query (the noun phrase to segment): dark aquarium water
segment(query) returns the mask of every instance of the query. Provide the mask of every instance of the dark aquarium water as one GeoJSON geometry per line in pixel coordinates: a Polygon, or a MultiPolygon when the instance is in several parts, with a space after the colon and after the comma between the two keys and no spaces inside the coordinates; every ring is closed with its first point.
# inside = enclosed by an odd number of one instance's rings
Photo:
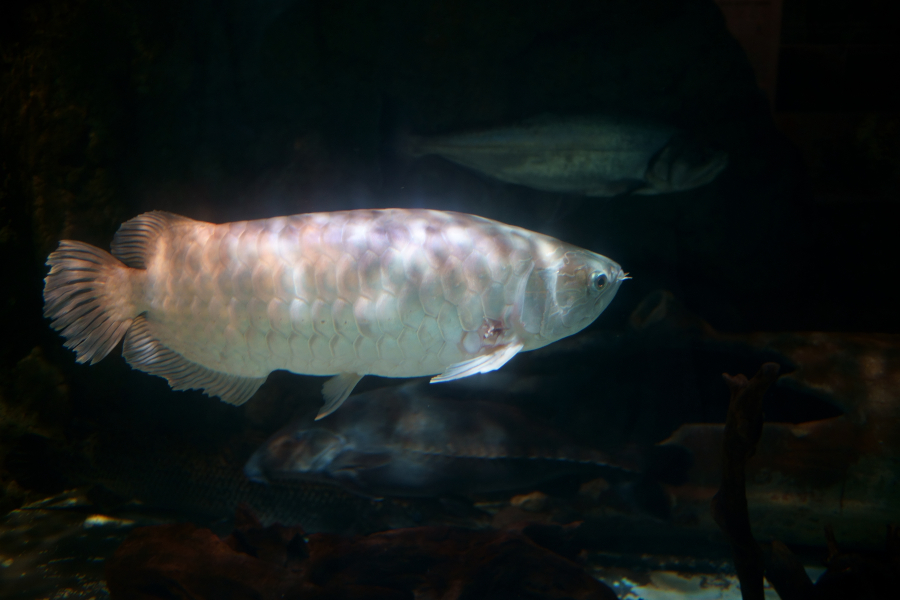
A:
{"type": "Polygon", "coordinates": [[[14,0],[0,5],[0,252],[4,314],[0,357],[0,599],[436,598],[888,598],[900,593],[900,295],[895,281],[900,215],[900,11],[879,0],[623,0],[542,2],[529,0],[157,0],[14,0]]]}

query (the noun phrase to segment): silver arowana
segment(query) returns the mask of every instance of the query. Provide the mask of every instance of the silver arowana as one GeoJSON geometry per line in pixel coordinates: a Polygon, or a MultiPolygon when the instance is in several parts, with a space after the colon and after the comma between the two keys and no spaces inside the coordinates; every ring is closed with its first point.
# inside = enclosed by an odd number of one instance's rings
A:
{"type": "Polygon", "coordinates": [[[47,261],[51,268],[44,287],[45,312],[82,362],[98,362],[124,337],[123,357],[134,368],[166,378],[173,389],[198,389],[236,405],[250,399],[272,370],[283,369],[300,374],[335,375],[322,386],[325,400],[319,419],[338,408],[365,374],[406,378],[433,374],[432,382],[447,381],[498,369],[518,352],[538,348],[582,330],[603,311],[626,276],[614,261],[547,236],[472,215],[430,210],[387,209],[316,213],[216,225],[162,212],[145,213],[123,224],[112,241],[112,255],[89,244],[64,240],[47,261]]]}

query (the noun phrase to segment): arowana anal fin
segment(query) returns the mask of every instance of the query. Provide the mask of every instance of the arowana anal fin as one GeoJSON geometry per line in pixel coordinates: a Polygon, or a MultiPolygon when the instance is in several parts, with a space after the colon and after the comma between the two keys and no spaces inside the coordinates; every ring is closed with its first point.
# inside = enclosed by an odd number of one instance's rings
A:
{"type": "Polygon", "coordinates": [[[151,327],[144,315],[135,318],[125,337],[123,355],[129,365],[136,369],[165,378],[174,390],[198,389],[210,396],[218,396],[225,402],[236,405],[242,404],[251,398],[266,379],[237,376],[215,371],[191,361],[167,347],[152,334],[151,327]]]}
{"type": "Polygon", "coordinates": [[[434,383],[450,381],[481,373],[486,373],[498,369],[515,356],[524,347],[522,343],[514,343],[499,347],[492,352],[451,366],[439,375],[431,378],[430,382],[434,383]]]}
{"type": "Polygon", "coordinates": [[[342,373],[332,377],[322,385],[322,393],[325,403],[319,411],[315,420],[321,419],[338,409],[341,405],[352,392],[354,388],[364,376],[356,373],[342,373]]]}

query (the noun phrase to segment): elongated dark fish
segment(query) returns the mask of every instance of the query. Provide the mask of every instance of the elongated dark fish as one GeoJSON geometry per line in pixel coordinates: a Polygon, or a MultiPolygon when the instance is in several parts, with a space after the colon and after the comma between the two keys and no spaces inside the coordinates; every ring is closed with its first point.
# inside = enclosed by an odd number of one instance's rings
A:
{"type": "Polygon", "coordinates": [[[521,489],[564,475],[576,473],[594,474],[628,470],[624,465],[614,463],[600,451],[570,446],[561,435],[540,424],[531,422],[512,406],[498,403],[439,397],[424,383],[381,389],[353,396],[347,401],[354,409],[330,415],[316,428],[303,423],[289,425],[272,436],[248,461],[245,472],[251,480],[276,482],[294,480],[331,481],[357,492],[374,496],[434,496],[480,493],[521,489]]]}
{"type": "Polygon", "coordinates": [[[498,369],[519,352],[541,347],[584,329],[608,306],[625,275],[613,260],[544,235],[471,215],[430,210],[387,209],[316,213],[216,225],[162,212],[145,213],[123,224],[112,242],[112,255],[89,244],[64,240],[47,261],[51,268],[44,287],[45,311],[82,362],[98,362],[124,338],[123,354],[131,367],[166,378],[174,389],[198,389],[236,405],[249,400],[274,369],[332,377],[323,387],[325,402],[319,418],[337,409],[365,374],[398,377],[433,375],[432,382],[447,381],[498,369]]]}
{"type": "Polygon", "coordinates": [[[652,195],[688,190],[710,183],[728,165],[727,153],[709,147],[685,133],[667,126],[631,119],[595,116],[561,118],[542,116],[514,126],[430,137],[409,136],[400,143],[401,151],[411,156],[436,155],[503,181],[547,191],[606,197],[629,193],[652,195]]]}
{"type": "Polygon", "coordinates": [[[397,507],[367,501],[336,486],[321,482],[285,482],[281,485],[267,486],[246,480],[237,466],[219,463],[209,457],[179,458],[172,453],[163,453],[156,456],[122,456],[108,455],[94,461],[95,467],[92,480],[126,498],[137,498],[143,503],[156,509],[167,509],[185,516],[226,519],[233,517],[235,509],[242,503],[247,503],[265,525],[277,522],[288,525],[301,525],[306,531],[347,532],[361,533],[419,524],[415,520],[393,512],[397,507]]]}
{"type": "Polygon", "coordinates": [[[301,525],[305,531],[360,534],[396,528],[439,523],[478,526],[479,511],[462,512],[455,506],[450,513],[439,503],[428,500],[374,500],[350,492],[333,482],[315,481],[283,481],[268,485],[247,480],[242,470],[246,455],[230,458],[228,444],[218,444],[200,449],[189,443],[177,442],[171,436],[163,446],[134,431],[127,435],[98,434],[91,438],[89,456],[80,448],[44,450],[19,443],[8,458],[16,462],[15,474],[18,480],[22,474],[55,473],[69,488],[99,485],[108,491],[97,496],[104,506],[95,510],[129,511],[133,500],[139,501],[143,515],[165,515],[204,524],[230,520],[240,504],[245,503],[264,524],[301,525]]]}

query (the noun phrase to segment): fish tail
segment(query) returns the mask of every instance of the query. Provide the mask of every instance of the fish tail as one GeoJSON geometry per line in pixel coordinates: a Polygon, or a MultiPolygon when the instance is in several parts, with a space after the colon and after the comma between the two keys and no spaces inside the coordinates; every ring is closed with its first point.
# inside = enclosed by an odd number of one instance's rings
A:
{"type": "Polygon", "coordinates": [[[77,353],[77,362],[94,364],[103,358],[117,345],[131,325],[136,312],[131,296],[131,274],[135,271],[104,250],[82,242],[63,240],[56,251],[52,252],[46,262],[50,269],[44,285],[44,316],[52,320],[52,326],[67,340],[64,345],[77,353]]]}

